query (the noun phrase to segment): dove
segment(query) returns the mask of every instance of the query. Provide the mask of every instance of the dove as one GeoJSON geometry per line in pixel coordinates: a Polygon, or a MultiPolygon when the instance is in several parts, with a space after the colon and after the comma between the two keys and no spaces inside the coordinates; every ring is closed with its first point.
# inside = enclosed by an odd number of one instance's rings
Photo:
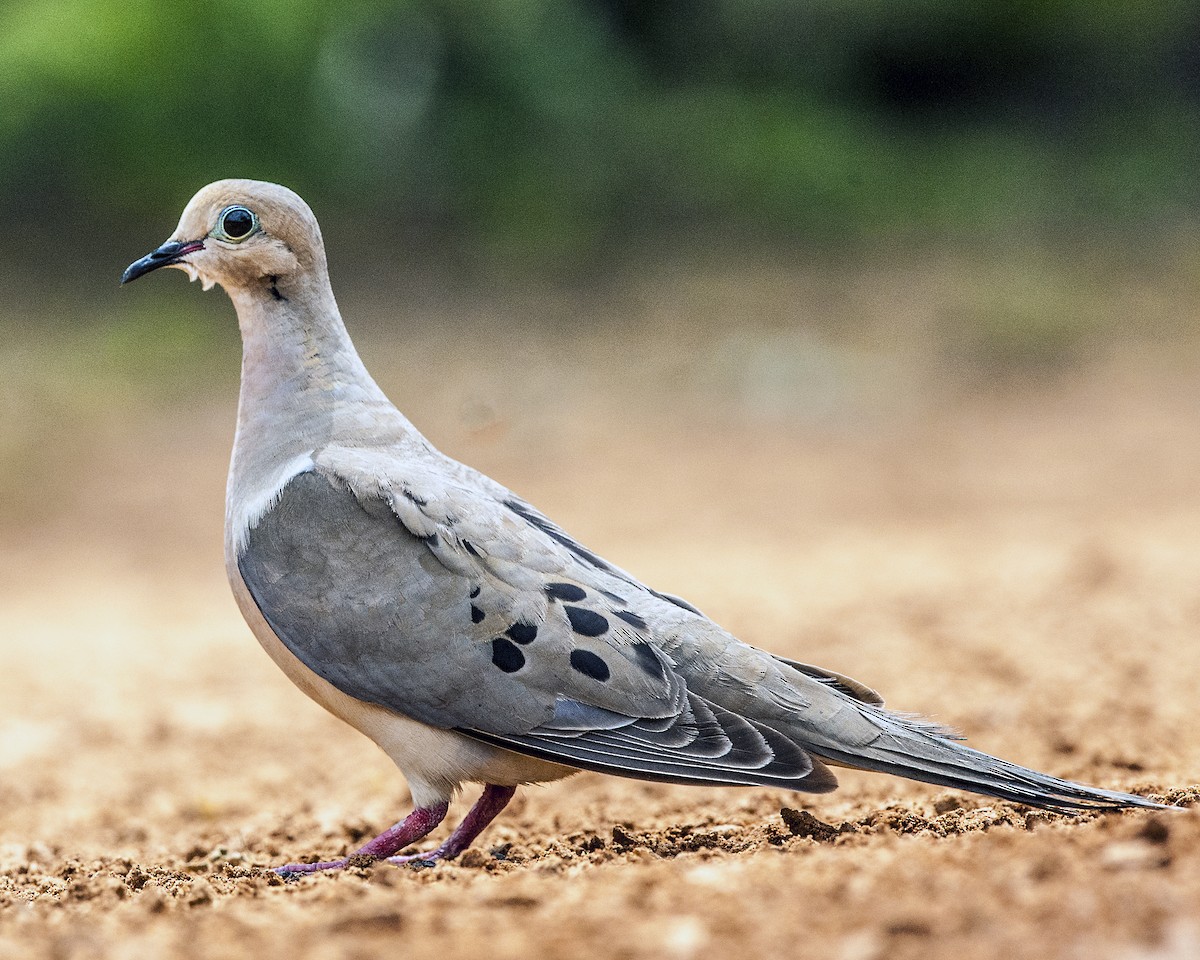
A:
{"type": "Polygon", "coordinates": [[[1058,812],[1163,806],[1147,798],[1058,779],[969,748],[943,727],[885,708],[879,694],[855,679],[744,644],[686,601],[651,588],[586,547],[533,506],[499,483],[438,451],[384,395],[355,350],[334,299],[319,222],[302,198],[282,185],[233,178],[204,186],[187,205],[171,238],[123,271],[122,284],[164,267],[182,269],[207,289],[220,284],[234,304],[243,342],[240,394],[226,500],[224,547],[228,577],[240,611],[267,654],[302,692],[377,743],[406,777],[414,806],[411,814],[345,858],[276,867],[286,877],[386,859],[396,863],[452,860],[504,809],[520,785],[559,780],[581,770],[677,784],[768,786],[820,794],[836,788],[834,765],[882,772],[1058,812]],[[483,785],[480,798],[442,844],[432,851],[402,854],[440,825],[458,788],[467,783],[483,785]]]}

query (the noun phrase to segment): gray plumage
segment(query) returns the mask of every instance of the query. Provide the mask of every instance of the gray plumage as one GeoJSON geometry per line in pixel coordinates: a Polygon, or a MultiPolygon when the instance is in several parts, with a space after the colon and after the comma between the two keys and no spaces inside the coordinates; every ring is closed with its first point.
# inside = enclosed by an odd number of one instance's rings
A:
{"type": "Polygon", "coordinates": [[[608,563],[500,484],[441,454],[393,407],[363,367],[343,325],[329,285],[319,228],[303,200],[282,187],[250,181],[220,181],[196,194],[171,241],[127,270],[127,280],[160,266],[179,266],[207,284],[222,283],[236,305],[244,342],[242,390],[227,502],[226,565],[241,608],[267,651],[305,692],[379,742],[407,774],[418,809],[438,811],[461,781],[492,783],[493,802],[443,848],[451,856],[495,815],[518,783],[559,778],[579,769],[692,784],[763,784],[820,793],[837,786],[828,763],[876,770],[1055,810],[1157,805],[1143,798],[1063,781],[971,750],[934,725],[886,710],[874,690],[831,671],[771,655],[740,642],[685,601],[655,591],[608,563]],[[251,211],[227,222],[254,229],[235,238],[223,227],[230,210],[251,211]]]}

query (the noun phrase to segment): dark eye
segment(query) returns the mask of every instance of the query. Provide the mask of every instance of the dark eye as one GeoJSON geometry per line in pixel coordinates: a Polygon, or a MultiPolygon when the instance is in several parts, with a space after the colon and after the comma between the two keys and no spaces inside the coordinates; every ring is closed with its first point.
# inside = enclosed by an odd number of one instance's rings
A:
{"type": "Polygon", "coordinates": [[[240,241],[251,235],[257,227],[257,218],[252,211],[242,206],[230,206],[221,212],[217,221],[217,228],[215,232],[218,238],[234,242],[240,241]]]}

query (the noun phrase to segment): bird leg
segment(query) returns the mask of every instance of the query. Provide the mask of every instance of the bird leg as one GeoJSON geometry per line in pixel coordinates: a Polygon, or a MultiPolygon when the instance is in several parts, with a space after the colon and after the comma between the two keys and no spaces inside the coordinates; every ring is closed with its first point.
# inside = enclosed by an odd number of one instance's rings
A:
{"type": "Polygon", "coordinates": [[[396,864],[427,862],[453,859],[468,848],[472,842],[506,806],[515,794],[516,787],[486,784],[481,796],[445,842],[435,850],[428,853],[389,857],[389,862],[396,864]]]}
{"type": "MultiPolygon", "coordinates": [[[[310,863],[295,863],[274,868],[274,872],[285,877],[327,870],[334,870],[384,859],[423,838],[442,822],[448,810],[448,802],[441,802],[428,807],[414,809],[406,818],[368,842],[348,857],[333,861],[310,863]]],[[[471,835],[472,839],[504,805],[502,802],[471,835]]],[[[464,828],[461,824],[454,836],[464,828]]]]}

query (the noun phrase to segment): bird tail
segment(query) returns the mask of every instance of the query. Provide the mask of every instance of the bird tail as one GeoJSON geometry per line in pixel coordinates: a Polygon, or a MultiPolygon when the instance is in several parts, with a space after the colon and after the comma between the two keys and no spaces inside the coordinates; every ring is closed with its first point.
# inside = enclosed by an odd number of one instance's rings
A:
{"type": "Polygon", "coordinates": [[[945,730],[923,721],[881,709],[860,705],[860,709],[882,727],[882,734],[869,744],[852,746],[824,743],[810,747],[813,753],[832,764],[892,774],[933,784],[960,789],[1061,813],[1084,810],[1107,810],[1131,807],[1158,809],[1174,809],[1170,806],[1137,795],[1091,787],[1028,769],[966,746],[952,738],[945,730]]]}

